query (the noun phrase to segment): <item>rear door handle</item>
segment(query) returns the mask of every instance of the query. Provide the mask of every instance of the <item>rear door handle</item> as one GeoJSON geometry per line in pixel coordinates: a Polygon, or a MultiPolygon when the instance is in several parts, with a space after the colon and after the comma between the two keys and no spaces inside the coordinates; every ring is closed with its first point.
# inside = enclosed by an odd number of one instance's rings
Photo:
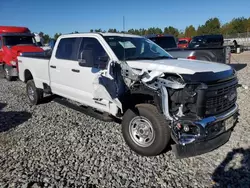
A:
{"type": "Polygon", "coordinates": [[[49,66],[52,68],[56,68],[56,66],[52,65],[49,66]]]}
{"type": "Polygon", "coordinates": [[[79,73],[80,71],[81,70],[75,69],[70,69],[74,72],[79,73]]]}

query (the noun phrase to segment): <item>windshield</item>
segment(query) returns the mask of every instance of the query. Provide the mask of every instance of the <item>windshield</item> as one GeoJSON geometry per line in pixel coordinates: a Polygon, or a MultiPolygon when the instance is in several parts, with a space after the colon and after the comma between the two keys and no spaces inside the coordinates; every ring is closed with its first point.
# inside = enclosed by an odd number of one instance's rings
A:
{"type": "Polygon", "coordinates": [[[205,42],[203,37],[195,37],[190,41],[189,46],[189,48],[192,48],[196,46],[197,45],[199,45],[205,42]]]}
{"type": "Polygon", "coordinates": [[[4,39],[4,44],[7,46],[25,45],[36,45],[35,40],[32,36],[5,36],[4,39]]]}
{"type": "Polygon", "coordinates": [[[178,41],[178,44],[185,44],[189,43],[185,40],[182,40],[178,41]]]}
{"type": "Polygon", "coordinates": [[[111,36],[104,36],[104,38],[114,52],[118,59],[121,60],[125,60],[146,59],[155,59],[153,60],[160,59],[167,59],[172,58],[170,54],[169,54],[155,43],[148,39],[140,37],[131,37],[111,36]]]}
{"type": "Polygon", "coordinates": [[[166,49],[177,48],[177,46],[176,41],[174,37],[170,36],[171,37],[158,37],[150,38],[150,40],[151,40],[157,44],[161,47],[166,50],[166,49]]]}

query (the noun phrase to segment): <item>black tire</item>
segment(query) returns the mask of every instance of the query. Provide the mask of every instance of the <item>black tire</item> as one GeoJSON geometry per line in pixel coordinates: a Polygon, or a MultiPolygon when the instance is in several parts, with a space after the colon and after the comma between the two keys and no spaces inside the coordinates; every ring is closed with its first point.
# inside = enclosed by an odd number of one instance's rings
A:
{"type": "MultiPolygon", "coordinates": [[[[169,144],[171,132],[170,131],[169,124],[162,114],[158,111],[156,107],[150,104],[139,104],[135,106],[135,109],[128,109],[125,113],[123,117],[122,124],[122,130],[123,136],[127,144],[132,150],[141,155],[146,156],[155,156],[161,153],[167,146],[169,144]],[[154,139],[149,143],[147,143],[151,145],[144,146],[143,147],[139,144],[134,141],[136,136],[132,136],[131,131],[131,127],[135,127],[134,126],[130,126],[130,122],[132,125],[134,121],[139,118],[141,122],[143,117],[143,121],[148,121],[152,124],[151,125],[152,128],[146,130],[152,130],[152,131],[154,135],[154,139]]],[[[138,134],[142,133],[140,132],[140,130],[138,134]]]]}
{"type": "Polygon", "coordinates": [[[37,89],[33,80],[29,80],[26,85],[26,93],[29,101],[32,105],[36,105],[40,103],[41,103],[41,102],[43,98],[43,90],[38,88],[37,89]],[[32,95],[31,92],[31,91],[33,91],[32,95]]]}

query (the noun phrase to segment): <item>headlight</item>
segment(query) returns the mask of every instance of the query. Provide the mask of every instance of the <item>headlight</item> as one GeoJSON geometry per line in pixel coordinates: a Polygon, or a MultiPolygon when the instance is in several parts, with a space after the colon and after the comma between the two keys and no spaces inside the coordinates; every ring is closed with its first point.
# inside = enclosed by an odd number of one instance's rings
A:
{"type": "Polygon", "coordinates": [[[11,63],[10,61],[11,65],[16,66],[17,64],[17,62],[15,61],[11,61],[11,63]]]}

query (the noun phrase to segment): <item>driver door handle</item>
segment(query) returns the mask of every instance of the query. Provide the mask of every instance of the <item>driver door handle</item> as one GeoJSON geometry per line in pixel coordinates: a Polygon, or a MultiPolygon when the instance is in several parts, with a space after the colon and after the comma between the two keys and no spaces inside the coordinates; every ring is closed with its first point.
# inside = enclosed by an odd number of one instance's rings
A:
{"type": "Polygon", "coordinates": [[[52,68],[56,68],[56,66],[52,65],[49,66],[52,68]]]}
{"type": "Polygon", "coordinates": [[[81,70],[75,69],[70,69],[74,72],[79,73],[80,71],[81,70]]]}

